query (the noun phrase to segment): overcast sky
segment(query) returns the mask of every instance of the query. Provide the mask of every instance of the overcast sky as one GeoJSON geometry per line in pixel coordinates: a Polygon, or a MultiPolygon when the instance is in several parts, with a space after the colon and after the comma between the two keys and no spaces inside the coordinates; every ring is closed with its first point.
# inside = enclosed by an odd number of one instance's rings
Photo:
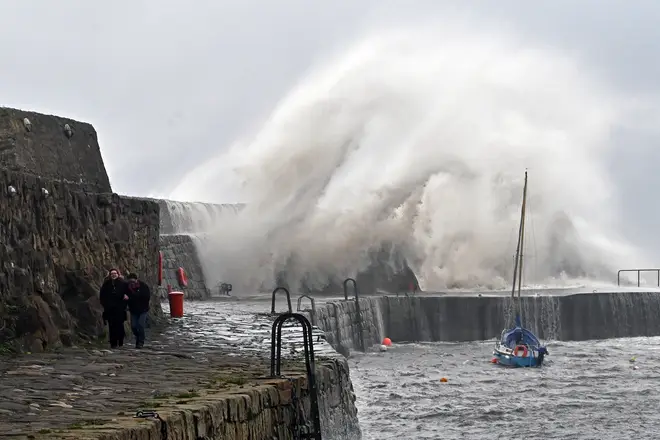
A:
{"type": "MultiPolygon", "coordinates": [[[[101,147],[114,191],[134,195],[166,194],[177,183],[177,176],[199,164],[243,134],[256,129],[276,103],[299,80],[314,61],[352,41],[370,29],[422,20],[452,12],[462,14],[476,21],[513,30],[542,45],[553,46],[583,59],[618,90],[652,96],[660,93],[660,2],[651,0],[630,2],[610,0],[495,1],[465,2],[433,0],[425,1],[345,0],[321,1],[297,0],[261,1],[249,0],[223,1],[125,0],[106,2],[83,0],[0,0],[0,105],[57,114],[92,123],[98,131],[101,147]]],[[[612,166],[626,208],[630,211],[631,239],[652,234],[660,220],[656,191],[660,178],[653,176],[660,162],[660,147],[641,156],[625,154],[625,144],[655,145],[660,138],[632,131],[618,134],[622,146],[612,166]]]]}

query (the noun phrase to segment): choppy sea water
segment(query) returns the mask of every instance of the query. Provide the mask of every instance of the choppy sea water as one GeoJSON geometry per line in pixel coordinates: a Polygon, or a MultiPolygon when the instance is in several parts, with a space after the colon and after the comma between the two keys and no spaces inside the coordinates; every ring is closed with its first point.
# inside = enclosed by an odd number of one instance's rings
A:
{"type": "MultiPolygon", "coordinates": [[[[349,360],[364,440],[411,439],[596,439],[601,440],[660,439],[660,338],[628,338],[585,342],[553,342],[548,344],[550,354],[544,367],[537,369],[506,369],[490,364],[494,342],[397,344],[386,352],[355,353],[349,360]],[[439,380],[447,377],[446,384],[439,380]]],[[[173,337],[184,335],[193,343],[202,347],[225,347],[239,355],[247,353],[269,355],[271,322],[263,314],[271,308],[268,302],[242,303],[202,302],[186,304],[186,316],[170,328],[173,337]]],[[[287,345],[301,345],[300,329],[291,328],[283,333],[283,342],[287,345]]],[[[315,350],[320,357],[337,355],[326,341],[315,339],[315,350]]],[[[278,304],[278,311],[285,308],[278,304]]]]}
{"type": "Polygon", "coordinates": [[[409,439],[502,439],[521,438],[544,439],[660,439],[660,338],[632,338],[587,342],[557,342],[548,344],[550,354],[547,365],[538,369],[506,369],[489,363],[494,341],[471,343],[429,343],[396,345],[387,352],[360,354],[350,359],[351,375],[357,396],[359,415],[364,440],[409,439]]]}

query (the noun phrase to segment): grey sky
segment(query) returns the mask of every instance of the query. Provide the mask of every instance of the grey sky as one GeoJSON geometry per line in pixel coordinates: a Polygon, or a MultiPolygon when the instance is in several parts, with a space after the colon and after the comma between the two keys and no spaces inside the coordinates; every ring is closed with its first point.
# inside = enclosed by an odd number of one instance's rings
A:
{"type": "MultiPolygon", "coordinates": [[[[277,2],[248,0],[235,1],[209,0],[184,1],[144,0],[93,2],[86,0],[34,1],[0,0],[0,105],[53,113],[90,122],[96,127],[113,188],[118,192],[134,195],[165,194],[175,185],[178,176],[223,148],[240,135],[257,128],[264,117],[315,60],[373,28],[428,19],[450,11],[521,33],[539,44],[554,46],[581,58],[619,90],[652,96],[659,94],[660,62],[660,3],[652,0],[629,2],[610,0],[497,1],[463,2],[434,0],[422,1],[347,0],[331,1],[281,0],[277,2]]],[[[660,160],[660,147],[636,157],[625,153],[626,144],[656,145],[657,137],[631,131],[618,134],[622,147],[612,165],[624,205],[631,212],[627,223],[633,240],[654,233],[660,218],[660,210],[656,208],[655,189],[660,180],[653,175],[660,160]]]]}

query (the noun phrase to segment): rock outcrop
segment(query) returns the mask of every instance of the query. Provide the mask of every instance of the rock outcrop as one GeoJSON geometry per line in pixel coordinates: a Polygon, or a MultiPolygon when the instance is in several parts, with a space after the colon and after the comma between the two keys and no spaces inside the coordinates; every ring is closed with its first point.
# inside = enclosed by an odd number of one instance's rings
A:
{"type": "MultiPolygon", "coordinates": [[[[116,267],[123,271],[134,271],[154,288],[157,281],[159,223],[159,209],[157,203],[123,197],[112,193],[96,139],[96,133],[90,125],[60,118],[8,109],[0,110],[0,346],[12,345],[34,351],[39,351],[62,343],[67,344],[79,337],[95,338],[104,332],[98,295],[99,287],[109,268],[116,267]]],[[[152,318],[157,319],[162,315],[159,301],[153,300],[152,318]]]]}

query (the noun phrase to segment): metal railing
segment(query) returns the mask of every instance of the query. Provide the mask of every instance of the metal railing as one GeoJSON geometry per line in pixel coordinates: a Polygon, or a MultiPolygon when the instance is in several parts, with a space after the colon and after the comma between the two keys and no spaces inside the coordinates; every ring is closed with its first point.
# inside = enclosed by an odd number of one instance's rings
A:
{"type": "Polygon", "coordinates": [[[348,300],[348,283],[352,281],[353,287],[355,300],[358,301],[358,292],[356,280],[352,278],[348,278],[343,281],[344,296],[346,301],[348,300]]]}
{"type": "Polygon", "coordinates": [[[356,307],[356,320],[355,324],[357,325],[359,341],[360,341],[360,348],[364,353],[365,349],[363,331],[362,324],[361,311],[357,284],[355,279],[351,278],[346,278],[343,283],[345,300],[348,300],[348,283],[352,282],[354,290],[354,294],[356,307]]]}
{"type": "Polygon", "coordinates": [[[315,300],[312,296],[305,294],[299,297],[297,301],[297,310],[298,312],[302,311],[302,301],[304,298],[308,298],[310,300],[311,304],[311,311],[310,315],[311,319],[311,324],[315,326],[315,317],[316,313],[315,300]]]}
{"type": "MultiPolygon", "coordinates": [[[[281,350],[282,326],[286,321],[291,319],[296,320],[301,324],[303,331],[304,352],[311,411],[313,426],[312,432],[303,433],[299,432],[300,426],[296,426],[297,431],[294,436],[295,439],[305,439],[322,440],[319,409],[318,402],[318,396],[315,373],[315,364],[312,331],[312,327],[309,321],[304,315],[297,313],[284,313],[277,317],[272,327],[271,346],[271,363],[270,378],[281,378],[281,350]]],[[[293,408],[296,413],[296,422],[298,408],[293,408]]]]}
{"type": "Polygon", "coordinates": [[[275,307],[276,293],[279,291],[285,291],[288,307],[288,313],[290,314],[293,312],[292,307],[289,290],[287,288],[283,287],[277,287],[273,290],[272,295],[272,299],[271,314],[275,314],[275,307]]]}
{"type": "Polygon", "coordinates": [[[641,272],[656,272],[657,278],[657,286],[660,287],[660,268],[654,268],[652,269],[623,269],[618,271],[617,276],[617,283],[620,287],[621,283],[621,274],[625,272],[637,272],[637,287],[641,287],[641,272]]]}

